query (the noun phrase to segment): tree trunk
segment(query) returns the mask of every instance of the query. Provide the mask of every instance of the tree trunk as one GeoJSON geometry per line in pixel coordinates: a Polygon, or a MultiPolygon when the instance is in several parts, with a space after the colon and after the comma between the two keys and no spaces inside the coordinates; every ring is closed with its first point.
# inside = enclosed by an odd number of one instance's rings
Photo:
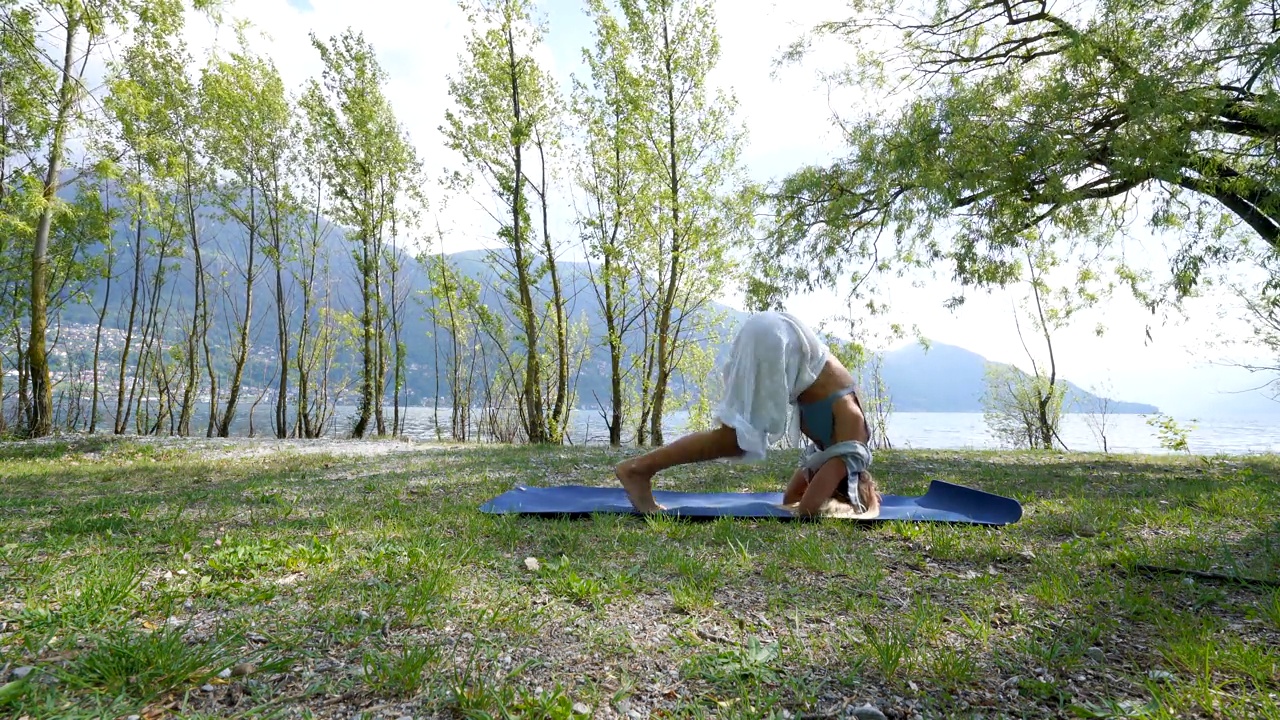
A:
{"type": "Polygon", "coordinates": [[[142,275],[144,251],[142,246],[143,234],[142,208],[143,199],[139,191],[137,216],[135,220],[136,228],[134,250],[134,275],[132,284],[129,315],[119,366],[116,406],[114,420],[114,434],[121,435],[126,432],[128,421],[125,401],[126,391],[126,371],[137,318],[137,313],[142,283],[142,275]]]}
{"type": "Polygon", "coordinates": [[[559,445],[564,440],[567,411],[566,407],[569,374],[567,333],[565,307],[553,246],[549,231],[548,204],[548,191],[544,143],[539,135],[537,142],[541,174],[540,199],[545,257],[552,285],[552,298],[555,323],[557,358],[557,370],[554,402],[552,408],[551,425],[548,429],[548,441],[559,445]]]}
{"type": "Polygon", "coordinates": [[[384,324],[384,306],[381,289],[383,254],[383,240],[382,235],[384,223],[385,201],[385,188],[380,193],[380,203],[378,228],[375,236],[373,273],[375,347],[375,379],[374,384],[375,398],[374,411],[377,436],[386,436],[384,412],[386,367],[386,330],[384,324]]]}
{"type": "Polygon", "coordinates": [[[606,251],[604,261],[605,318],[608,335],[610,358],[610,379],[611,401],[609,424],[609,444],[614,447],[620,447],[623,418],[621,357],[622,353],[622,344],[616,314],[615,302],[613,294],[613,269],[611,252],[606,251]]]}
{"type": "MultiPolygon", "coordinates": [[[[528,275],[528,260],[524,251],[524,232],[521,226],[521,215],[524,203],[523,192],[523,140],[513,143],[512,212],[512,234],[511,241],[517,277],[517,289],[521,306],[522,323],[526,342],[526,353],[524,398],[526,417],[526,433],[530,444],[540,444],[548,441],[543,406],[535,313],[528,275]]],[[[512,29],[508,23],[505,29],[511,82],[510,86],[514,123],[518,128],[522,121],[522,112],[518,66],[516,59],[512,29]]]]}
{"type": "Polygon", "coordinates": [[[651,401],[655,350],[653,346],[653,337],[647,310],[643,317],[643,343],[644,365],[641,380],[641,391],[639,409],[639,417],[637,428],[636,445],[644,447],[648,442],[649,423],[648,418],[653,406],[651,401]]]}
{"type": "Polygon", "coordinates": [[[30,369],[28,352],[24,347],[24,343],[20,328],[15,327],[14,331],[15,339],[15,347],[18,358],[18,398],[17,413],[15,423],[21,425],[25,429],[30,429],[30,369]]]}
{"type": "MultiPolygon", "coordinates": [[[[99,364],[102,333],[111,293],[111,287],[114,270],[115,254],[114,247],[109,245],[107,250],[108,256],[106,270],[104,297],[98,316],[93,355],[91,411],[88,431],[89,435],[96,433],[98,417],[100,382],[99,364]]],[[[4,395],[0,393],[0,399],[4,395]]]]}
{"type": "Polygon", "coordinates": [[[178,425],[178,434],[185,436],[189,435],[191,422],[195,407],[199,376],[199,354],[201,342],[207,340],[207,334],[201,331],[202,308],[208,303],[203,293],[203,266],[193,187],[193,178],[191,172],[192,157],[188,154],[185,172],[185,197],[187,229],[193,253],[193,304],[191,324],[187,339],[187,377],[183,393],[181,413],[178,425]]]}
{"type": "MultiPolygon", "coordinates": [[[[432,324],[433,354],[433,370],[434,382],[432,423],[435,429],[436,441],[442,441],[439,416],[440,382],[440,360],[439,356],[440,348],[439,338],[438,305],[438,293],[432,287],[432,305],[430,313],[432,324]]],[[[452,410],[451,423],[451,435],[456,433],[456,408],[452,410]]],[[[434,284],[435,280],[430,281],[434,284]]]]}
{"type": "Polygon", "coordinates": [[[275,265],[275,287],[277,315],[277,327],[279,354],[279,377],[275,407],[276,435],[280,440],[288,437],[288,397],[289,335],[288,316],[283,278],[283,245],[277,207],[273,242],[276,254],[275,265]]]}
{"type": "Polygon", "coordinates": [[[68,10],[65,20],[65,42],[59,89],[58,104],[49,151],[43,191],[43,204],[37,225],[31,261],[30,322],[28,348],[33,400],[32,412],[29,424],[29,434],[33,437],[43,437],[51,434],[53,408],[50,371],[46,349],[49,258],[48,253],[52,219],[60,182],[60,176],[65,140],[79,77],[73,77],[75,42],[81,19],[75,10],[68,10]]]}
{"type": "Polygon", "coordinates": [[[371,234],[371,223],[365,222],[361,249],[361,278],[362,312],[361,320],[362,332],[362,360],[361,395],[358,420],[352,431],[353,438],[363,438],[367,430],[372,414],[374,399],[373,395],[374,357],[372,317],[371,297],[372,291],[370,286],[372,273],[370,264],[371,234]]]}
{"type": "Polygon", "coordinates": [[[245,368],[248,358],[252,317],[253,288],[255,281],[255,267],[257,243],[256,224],[256,196],[254,188],[250,184],[249,207],[249,222],[245,279],[245,299],[244,316],[240,324],[236,350],[228,393],[227,403],[218,427],[218,436],[225,438],[230,436],[231,427],[234,421],[245,368]]]}
{"type": "Polygon", "coordinates": [[[315,296],[315,285],[317,266],[319,262],[320,228],[321,209],[323,194],[322,185],[317,181],[316,203],[312,214],[311,236],[308,240],[308,246],[300,255],[304,254],[302,286],[303,304],[298,337],[297,367],[298,373],[298,403],[297,412],[300,437],[314,438],[311,397],[311,387],[314,349],[311,345],[313,332],[312,307],[315,296]]]}
{"type": "Polygon", "coordinates": [[[676,291],[681,273],[680,192],[681,187],[676,142],[677,138],[674,84],[668,20],[664,12],[663,19],[664,66],[666,77],[665,90],[668,103],[667,112],[669,189],[671,193],[671,245],[667,286],[660,304],[657,328],[657,376],[655,381],[650,431],[651,440],[654,445],[662,445],[664,441],[662,427],[666,392],[672,372],[673,350],[678,338],[673,336],[671,322],[676,291]]]}

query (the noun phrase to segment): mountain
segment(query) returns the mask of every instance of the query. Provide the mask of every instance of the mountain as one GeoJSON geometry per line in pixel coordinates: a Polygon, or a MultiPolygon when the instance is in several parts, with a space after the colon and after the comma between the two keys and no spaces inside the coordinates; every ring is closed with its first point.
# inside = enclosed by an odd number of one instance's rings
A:
{"type": "MultiPolygon", "coordinates": [[[[963,348],[934,343],[926,350],[917,343],[881,354],[882,374],[896,410],[906,412],[981,412],[987,359],[963,348]]],[[[610,383],[604,324],[590,281],[590,268],[585,262],[557,262],[571,322],[586,325],[586,341],[593,350],[577,375],[576,386],[579,407],[594,407],[607,401],[610,383]]],[[[436,383],[436,343],[423,292],[428,286],[425,267],[413,261],[405,263],[402,281],[414,296],[407,305],[402,337],[407,349],[406,388],[410,405],[429,404],[437,392],[448,398],[447,377],[436,383]]],[[[210,211],[201,214],[207,264],[223,278],[234,278],[245,251],[241,230],[210,211]]],[[[268,276],[264,272],[254,305],[255,345],[245,377],[249,385],[266,378],[274,364],[275,321],[268,276]]],[[[449,254],[448,262],[481,284],[483,301],[495,309],[506,303],[494,253],[483,249],[449,254]]],[[[118,329],[126,323],[127,309],[122,301],[131,275],[133,231],[123,218],[116,227],[116,247],[121,249],[117,267],[122,274],[114,286],[106,325],[118,329]]],[[[360,293],[348,259],[350,247],[335,226],[326,243],[336,265],[330,289],[345,307],[355,308],[360,293]]],[[[714,336],[698,340],[719,359],[723,359],[737,327],[748,315],[716,302],[702,310],[713,317],[714,336]]],[[[175,318],[186,318],[194,278],[190,261],[186,259],[170,261],[171,273],[160,306],[172,309],[175,318]]],[[[63,309],[63,325],[96,325],[96,316],[91,308],[73,303],[63,309]]],[[[224,327],[231,310],[226,301],[243,291],[231,285],[226,294],[212,289],[222,301],[214,303],[214,327],[224,327]]],[[[1093,395],[1068,382],[1067,407],[1088,406],[1096,399],[1093,395]]],[[[1111,401],[1111,413],[1155,413],[1156,407],[1139,403],[1111,401]]],[[[534,292],[542,299],[550,298],[550,280],[544,273],[534,292]]],[[[102,362],[115,363],[116,343],[108,341],[102,362]]],[[[180,340],[182,320],[174,319],[169,341],[180,340]]],[[[623,339],[630,350],[638,350],[639,339],[633,334],[623,339]]],[[[685,389],[686,378],[675,377],[673,390],[678,393],[685,389]]],[[[290,300],[296,316],[300,295],[294,287],[290,300]]],[[[145,272],[149,278],[156,265],[149,258],[145,272]]],[[[92,297],[100,298],[101,287],[89,288],[92,297]]],[[[228,339],[223,331],[218,342],[225,345],[228,339]]],[[[227,357],[224,346],[218,354],[227,357]]]]}
{"type": "MultiPolygon", "coordinates": [[[[917,342],[883,354],[881,375],[890,392],[894,409],[903,412],[983,412],[982,397],[985,390],[985,372],[989,361],[980,355],[960,347],[930,342],[927,349],[917,342]]],[[[1100,398],[1068,381],[1064,407],[1069,412],[1079,408],[1090,408],[1100,398]]],[[[1159,412],[1158,408],[1147,404],[1109,399],[1108,410],[1114,414],[1153,414],[1159,412]]]]}

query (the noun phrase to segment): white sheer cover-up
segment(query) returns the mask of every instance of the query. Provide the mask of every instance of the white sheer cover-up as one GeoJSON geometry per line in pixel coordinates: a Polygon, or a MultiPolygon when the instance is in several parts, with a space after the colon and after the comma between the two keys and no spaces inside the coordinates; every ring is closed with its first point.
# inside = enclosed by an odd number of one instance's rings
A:
{"type": "Polygon", "coordinates": [[[828,349],[815,333],[791,314],[779,312],[762,312],[748,317],[736,336],[729,357],[722,368],[723,396],[716,412],[716,420],[735,429],[738,446],[744,453],[740,459],[744,461],[764,460],[771,445],[786,437],[797,445],[800,437],[797,397],[816,380],[828,357],[828,349]]]}

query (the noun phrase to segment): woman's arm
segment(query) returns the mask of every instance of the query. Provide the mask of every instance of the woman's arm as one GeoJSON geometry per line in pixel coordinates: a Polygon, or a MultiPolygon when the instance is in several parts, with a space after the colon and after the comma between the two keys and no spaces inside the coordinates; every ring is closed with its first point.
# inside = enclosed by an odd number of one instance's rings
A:
{"type": "Polygon", "coordinates": [[[826,501],[830,499],[842,479],[846,478],[847,470],[843,457],[837,457],[829,460],[813,475],[803,493],[796,511],[800,515],[815,515],[819,513],[826,501]]]}
{"type": "Polygon", "coordinates": [[[799,502],[808,487],[810,480],[810,474],[805,468],[801,467],[796,470],[791,479],[784,493],[783,504],[788,505],[799,502]]]}

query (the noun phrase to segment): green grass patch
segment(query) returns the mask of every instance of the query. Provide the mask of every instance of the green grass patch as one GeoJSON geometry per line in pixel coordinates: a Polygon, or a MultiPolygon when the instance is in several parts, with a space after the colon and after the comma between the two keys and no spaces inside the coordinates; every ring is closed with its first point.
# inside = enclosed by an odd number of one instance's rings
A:
{"type": "MultiPolygon", "coordinates": [[[[245,454],[236,446],[74,437],[62,442],[0,444],[0,668],[34,667],[24,679],[0,678],[0,713],[7,717],[123,717],[157,708],[184,717],[265,717],[303,707],[318,716],[589,717],[608,705],[616,715],[755,718],[832,713],[845,705],[876,704],[892,716],[953,717],[1280,717],[1280,590],[1250,581],[1280,577],[1280,462],[1275,458],[1128,457],[1045,453],[891,451],[877,454],[878,476],[887,493],[919,493],[936,477],[1019,498],[1027,511],[1021,523],[1001,529],[933,524],[786,523],[722,518],[707,522],[611,516],[574,521],[484,516],[477,505],[516,484],[611,483],[611,467],[628,452],[600,448],[422,447],[388,455],[245,454]],[[1139,565],[1218,573],[1242,582],[1136,571],[1139,565]]],[[[793,459],[785,453],[763,464],[715,464],[664,473],[659,487],[703,491],[774,490],[784,483],[793,459]]]]}

